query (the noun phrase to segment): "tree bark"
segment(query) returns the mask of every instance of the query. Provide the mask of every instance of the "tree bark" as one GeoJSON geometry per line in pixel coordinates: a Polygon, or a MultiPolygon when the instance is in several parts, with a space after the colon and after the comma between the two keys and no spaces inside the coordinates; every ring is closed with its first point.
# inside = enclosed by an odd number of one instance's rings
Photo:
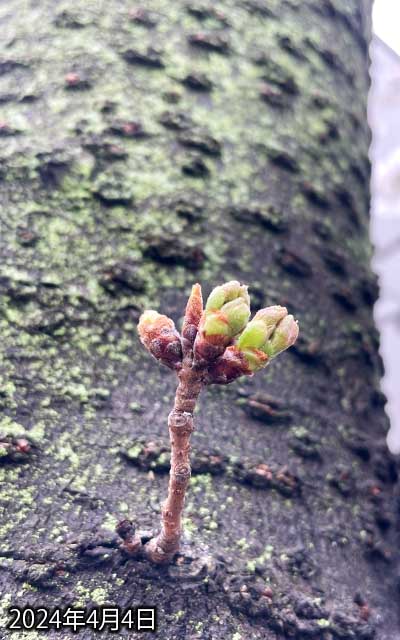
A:
{"type": "MultiPolygon", "coordinates": [[[[235,0],[204,4],[153,0],[142,9],[117,2],[29,3],[14,0],[1,8],[3,39],[0,61],[1,157],[0,375],[1,433],[0,550],[1,638],[7,638],[7,606],[157,605],[159,636],[165,639],[373,638],[391,640],[399,635],[398,586],[398,462],[388,453],[385,440],[388,424],[379,383],[382,371],[372,310],[378,287],[370,269],[368,128],[366,117],[371,2],[355,0],[235,0]],[[166,568],[121,556],[114,530],[117,521],[130,517],[145,542],[157,526],[169,467],[166,421],[174,394],[175,375],[157,366],[139,345],[135,325],[143,308],[155,308],[178,321],[193,282],[202,282],[206,296],[214,285],[233,279],[249,284],[254,309],[273,304],[286,305],[298,317],[301,331],[297,346],[257,377],[203,392],[193,436],[192,479],[185,510],[186,553],[175,564],[166,568]]],[[[49,632],[49,638],[69,636],[69,629],[49,632]]],[[[83,639],[99,635],[89,628],[79,631],[83,639]]]]}

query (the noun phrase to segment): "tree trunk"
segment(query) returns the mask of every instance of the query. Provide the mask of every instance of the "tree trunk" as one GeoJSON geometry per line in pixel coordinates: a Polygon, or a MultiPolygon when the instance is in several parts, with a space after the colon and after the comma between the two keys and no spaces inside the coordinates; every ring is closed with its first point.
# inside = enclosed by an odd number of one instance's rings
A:
{"type": "MultiPolygon", "coordinates": [[[[154,0],[130,11],[125,2],[23,2],[14,0],[1,7],[3,42],[0,61],[1,139],[1,387],[2,418],[0,584],[4,628],[8,606],[156,605],[160,639],[322,638],[395,640],[399,633],[397,580],[398,552],[398,464],[386,449],[387,420],[378,383],[382,371],[372,313],[377,287],[370,269],[371,248],[368,237],[369,173],[366,103],[371,3],[367,0],[221,0],[218,5],[154,0]],[[168,568],[122,556],[113,530],[119,520],[130,517],[145,539],[158,529],[160,504],[166,493],[169,464],[167,417],[173,402],[176,375],[159,367],[139,344],[135,325],[142,308],[155,308],[179,321],[193,282],[202,282],[206,296],[212,287],[233,278],[249,284],[254,308],[282,303],[299,319],[301,333],[297,345],[257,377],[203,392],[192,439],[192,476],[185,507],[186,553],[168,568]]],[[[80,630],[81,638],[99,637],[91,628],[80,630]]],[[[57,639],[71,632],[66,628],[48,635],[57,639]]]]}

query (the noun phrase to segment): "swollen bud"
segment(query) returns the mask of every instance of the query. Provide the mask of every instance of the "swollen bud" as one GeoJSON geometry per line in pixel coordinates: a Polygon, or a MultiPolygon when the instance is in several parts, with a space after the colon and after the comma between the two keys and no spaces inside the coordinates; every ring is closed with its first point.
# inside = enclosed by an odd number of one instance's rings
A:
{"type": "Polygon", "coordinates": [[[254,317],[254,321],[262,321],[267,330],[268,338],[272,333],[277,325],[282,319],[286,317],[288,313],[286,308],[278,305],[274,305],[269,307],[264,308],[258,311],[254,317]]]}
{"type": "Polygon", "coordinates": [[[270,359],[274,357],[279,353],[293,344],[297,338],[298,332],[298,327],[297,323],[292,316],[287,316],[287,308],[279,306],[272,306],[260,310],[248,324],[238,339],[237,344],[238,349],[242,352],[247,362],[249,367],[253,372],[265,367],[270,359]]]}
{"type": "Polygon", "coordinates": [[[273,332],[277,325],[287,314],[287,310],[285,307],[277,306],[271,306],[257,312],[253,319],[248,323],[238,340],[238,347],[241,348],[249,347],[259,349],[261,349],[273,332]]]}
{"type": "Polygon", "coordinates": [[[222,305],[221,312],[226,316],[228,327],[230,337],[234,337],[243,330],[247,323],[250,315],[250,310],[249,303],[241,297],[222,305]]]}
{"type": "Polygon", "coordinates": [[[263,349],[270,358],[274,357],[291,346],[296,342],[298,336],[299,330],[298,324],[292,315],[288,315],[280,321],[269,340],[263,349]]]}
{"type": "Polygon", "coordinates": [[[200,321],[203,311],[203,307],[202,292],[200,284],[196,283],[192,288],[191,294],[187,303],[182,329],[183,349],[184,353],[190,351],[196,337],[200,321]]]}
{"type": "Polygon", "coordinates": [[[230,281],[214,288],[211,292],[207,300],[206,306],[206,310],[216,310],[221,309],[224,304],[241,297],[250,307],[250,298],[248,292],[248,288],[246,285],[242,285],[237,281],[230,281]]]}
{"type": "Polygon", "coordinates": [[[236,281],[231,281],[213,289],[207,301],[206,306],[201,318],[198,333],[194,344],[195,362],[200,363],[211,362],[223,353],[224,349],[229,345],[234,337],[245,327],[250,315],[250,301],[246,286],[236,281]]]}
{"type": "Polygon", "coordinates": [[[147,310],[140,316],[138,327],[138,331],[141,341],[154,357],[167,366],[172,369],[180,369],[182,362],[182,348],[179,334],[175,328],[174,322],[168,317],[153,310],[147,310]]]}

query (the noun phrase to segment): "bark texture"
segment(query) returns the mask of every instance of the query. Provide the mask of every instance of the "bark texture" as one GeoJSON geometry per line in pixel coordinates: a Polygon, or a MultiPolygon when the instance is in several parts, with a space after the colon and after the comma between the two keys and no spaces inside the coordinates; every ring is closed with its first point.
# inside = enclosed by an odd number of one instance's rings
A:
{"type": "MultiPolygon", "coordinates": [[[[8,605],[158,605],[159,638],[244,639],[306,638],[394,640],[399,634],[398,587],[398,463],[387,452],[385,441],[388,425],[378,384],[382,371],[372,313],[377,287],[370,269],[371,248],[368,238],[369,133],[366,117],[371,2],[356,0],[223,0],[213,3],[153,0],[140,10],[118,1],[60,2],[11,0],[0,7],[3,34],[0,59],[1,146],[0,385],[2,457],[0,464],[0,591],[2,599],[0,638],[10,637],[4,628],[8,605]],[[135,327],[142,308],[156,308],[178,320],[193,281],[211,287],[233,278],[249,284],[255,308],[282,303],[298,318],[302,333],[296,346],[253,379],[204,391],[196,418],[191,485],[184,523],[188,548],[180,562],[165,568],[121,556],[114,531],[117,522],[129,517],[143,530],[157,526],[169,465],[166,419],[175,389],[175,375],[156,366],[140,346],[135,327]]],[[[98,637],[89,629],[80,632],[83,639],[98,637]]],[[[68,636],[69,632],[50,633],[49,638],[68,636]]],[[[142,542],[152,533],[141,531],[142,542]]]]}

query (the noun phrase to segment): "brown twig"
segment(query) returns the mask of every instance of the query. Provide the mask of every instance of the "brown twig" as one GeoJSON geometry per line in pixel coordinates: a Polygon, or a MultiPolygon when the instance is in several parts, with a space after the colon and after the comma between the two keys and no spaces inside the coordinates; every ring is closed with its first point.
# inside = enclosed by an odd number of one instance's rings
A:
{"type": "Polygon", "coordinates": [[[182,367],[178,373],[179,383],[176,391],[174,407],[168,418],[168,422],[171,448],[171,463],[168,495],[162,509],[162,526],[159,535],[151,540],[145,547],[145,553],[153,562],[162,563],[170,561],[179,548],[182,526],[181,522],[186,490],[191,476],[190,455],[190,437],[194,427],[193,414],[197,400],[203,385],[202,378],[203,370],[193,366],[193,346],[203,309],[202,297],[200,285],[196,284],[193,288],[186,308],[182,331],[183,354],[182,367]]]}
{"type": "Polygon", "coordinates": [[[193,414],[197,399],[203,386],[202,377],[202,369],[193,369],[190,355],[189,353],[178,376],[179,382],[176,393],[174,408],[170,414],[168,420],[171,448],[171,464],[168,495],[162,509],[162,527],[159,535],[148,543],[145,548],[145,552],[152,561],[159,563],[169,562],[179,549],[182,526],[181,522],[186,490],[191,476],[190,455],[190,437],[194,427],[193,414]]]}

